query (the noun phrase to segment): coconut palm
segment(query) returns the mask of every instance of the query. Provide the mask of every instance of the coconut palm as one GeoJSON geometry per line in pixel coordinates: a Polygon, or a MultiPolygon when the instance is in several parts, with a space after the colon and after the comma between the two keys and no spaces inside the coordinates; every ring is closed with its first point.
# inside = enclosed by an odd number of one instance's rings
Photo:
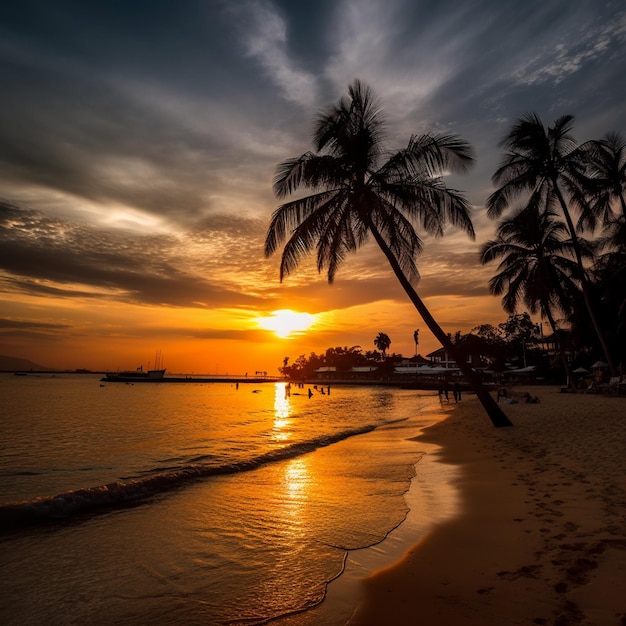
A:
{"type": "Polygon", "coordinates": [[[610,243],[611,252],[599,256],[594,268],[593,275],[603,306],[614,313],[610,318],[608,328],[611,337],[612,345],[616,345],[616,353],[622,356],[626,354],[626,220],[620,218],[613,223],[605,241],[600,240],[599,245],[610,243]]]}
{"type": "Polygon", "coordinates": [[[388,335],[380,331],[374,341],[375,346],[382,352],[383,359],[386,355],[386,352],[389,348],[391,344],[391,341],[388,335]]]}
{"type": "Polygon", "coordinates": [[[485,264],[499,260],[498,272],[489,282],[490,291],[495,295],[503,295],[502,306],[506,312],[512,314],[516,312],[520,304],[525,305],[529,312],[534,314],[538,311],[546,318],[557,340],[559,350],[569,387],[571,380],[569,366],[563,344],[554,317],[554,312],[566,312],[571,306],[572,294],[579,290],[578,269],[571,239],[566,239],[568,232],[564,224],[556,219],[555,213],[550,210],[540,211],[535,204],[530,204],[499,224],[496,239],[486,242],[481,249],[481,262],[485,264]]]}
{"type": "Polygon", "coordinates": [[[605,224],[610,224],[616,217],[616,213],[626,220],[626,139],[617,133],[612,132],[606,134],[602,139],[588,142],[582,146],[587,158],[588,176],[584,182],[584,190],[590,198],[590,204],[594,214],[602,217],[605,224]],[[616,204],[620,205],[619,210],[615,212],[616,204]]]}
{"type": "Polygon", "coordinates": [[[593,326],[611,371],[615,371],[608,346],[600,325],[589,293],[581,243],[566,198],[582,212],[582,219],[578,222],[581,227],[586,223],[585,214],[589,208],[583,199],[580,189],[580,180],[584,178],[588,160],[585,150],[579,148],[571,133],[574,118],[571,114],[560,117],[546,130],[540,118],[534,113],[529,113],[515,123],[500,145],[508,150],[492,178],[493,182],[500,186],[488,198],[486,205],[490,217],[499,217],[509,206],[512,200],[522,194],[529,193],[531,197],[530,202],[539,202],[541,198],[552,197],[557,201],[567,226],[578,268],[578,274],[585,303],[593,326]]]}
{"type": "MultiPolygon", "coordinates": [[[[471,146],[457,136],[448,134],[426,134],[411,137],[406,147],[388,156],[384,152],[384,119],[370,89],[357,80],[348,89],[348,95],[318,116],[313,137],[317,153],[308,152],[278,164],[274,181],[274,192],[280,200],[304,188],[312,193],[282,204],[273,214],[265,242],[265,256],[271,256],[285,240],[280,266],[280,280],[294,271],[304,256],[317,249],[317,271],[326,270],[329,283],[333,282],[336,273],[347,254],[358,250],[372,236],[386,257],[400,283],[433,334],[451,354],[457,355],[449,339],[428,310],[414,288],[419,276],[415,258],[422,250],[422,241],[415,228],[419,225],[428,235],[441,236],[447,223],[462,228],[469,236],[474,236],[469,204],[460,192],[447,188],[441,177],[444,171],[465,171],[473,161],[471,146]]],[[[509,420],[463,359],[456,360],[476,392],[495,426],[511,425],[509,420]]]]}
{"type": "Polygon", "coordinates": [[[588,177],[583,183],[583,188],[596,215],[602,219],[604,227],[603,235],[598,241],[598,249],[605,253],[598,256],[594,269],[594,277],[596,285],[600,286],[602,304],[614,310],[616,314],[611,328],[612,332],[611,344],[619,346],[617,354],[624,354],[624,336],[626,304],[626,292],[624,288],[626,273],[626,138],[618,133],[612,132],[606,134],[601,140],[589,142],[583,145],[588,157],[588,177]]]}

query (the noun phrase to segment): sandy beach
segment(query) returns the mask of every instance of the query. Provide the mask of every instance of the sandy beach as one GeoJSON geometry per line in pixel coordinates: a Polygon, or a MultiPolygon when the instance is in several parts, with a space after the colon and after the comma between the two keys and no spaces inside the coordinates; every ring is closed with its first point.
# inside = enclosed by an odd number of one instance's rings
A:
{"type": "Polygon", "coordinates": [[[626,624],[626,398],[579,394],[561,394],[556,387],[522,388],[539,397],[540,404],[514,404],[504,407],[515,427],[494,429],[473,396],[450,408],[446,419],[427,430],[420,440],[439,445],[438,461],[460,467],[456,483],[461,499],[461,514],[439,524],[405,554],[401,561],[364,579],[362,592],[364,599],[350,621],[350,626],[413,625],[556,625],[613,626],[626,624]]]}

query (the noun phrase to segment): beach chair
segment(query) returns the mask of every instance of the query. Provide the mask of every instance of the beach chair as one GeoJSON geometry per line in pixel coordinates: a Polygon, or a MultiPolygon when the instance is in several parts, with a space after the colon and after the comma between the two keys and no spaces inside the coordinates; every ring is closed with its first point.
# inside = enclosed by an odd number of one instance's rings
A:
{"type": "Polygon", "coordinates": [[[600,389],[604,394],[611,395],[619,395],[619,388],[621,381],[621,376],[616,376],[610,378],[608,383],[600,385],[600,389]]]}

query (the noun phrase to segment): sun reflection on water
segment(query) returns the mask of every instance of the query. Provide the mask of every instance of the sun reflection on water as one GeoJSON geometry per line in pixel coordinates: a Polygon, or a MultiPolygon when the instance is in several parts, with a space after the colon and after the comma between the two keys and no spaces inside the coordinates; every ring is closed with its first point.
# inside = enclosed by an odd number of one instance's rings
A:
{"type": "Polygon", "coordinates": [[[281,382],[275,384],[274,412],[273,433],[275,441],[285,441],[291,438],[292,434],[288,428],[292,421],[290,418],[292,411],[290,393],[290,384],[281,382]]]}
{"type": "Polygon", "coordinates": [[[307,457],[292,459],[286,464],[282,478],[281,514],[283,518],[283,529],[285,541],[296,542],[310,525],[310,501],[311,477],[307,457]]]}
{"type": "Polygon", "coordinates": [[[283,419],[288,418],[291,414],[290,386],[288,383],[280,382],[275,384],[275,390],[274,409],[276,418],[283,419]]]}
{"type": "Polygon", "coordinates": [[[297,458],[290,461],[285,470],[284,479],[285,487],[290,495],[296,495],[305,493],[308,489],[310,482],[306,459],[302,458],[297,458]]]}

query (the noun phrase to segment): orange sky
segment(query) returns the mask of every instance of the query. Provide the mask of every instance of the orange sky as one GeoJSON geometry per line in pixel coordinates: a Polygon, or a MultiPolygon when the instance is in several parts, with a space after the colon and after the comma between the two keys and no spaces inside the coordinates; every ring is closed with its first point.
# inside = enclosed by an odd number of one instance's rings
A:
{"type": "MultiPolygon", "coordinates": [[[[154,364],[156,351],[161,351],[167,370],[182,373],[240,374],[262,370],[274,374],[287,355],[291,360],[314,351],[319,353],[330,347],[360,345],[364,351],[376,349],[373,342],[378,332],[386,332],[392,340],[390,351],[408,356],[414,355],[413,330],[420,328],[419,352],[425,354],[438,347],[396,281],[382,254],[372,244],[350,259],[332,286],[306,262],[300,271],[280,285],[276,258],[265,260],[262,254],[263,227],[258,229],[235,246],[224,240],[211,256],[223,257],[222,249],[231,251],[232,259],[194,258],[185,276],[192,286],[197,284],[197,293],[180,296],[181,302],[166,304],[131,302],[137,296],[130,291],[89,288],[83,283],[71,285],[39,280],[40,293],[5,293],[0,299],[4,314],[15,320],[24,320],[23,327],[3,336],[1,354],[26,357],[40,364],[57,368],[120,369],[154,364]],[[275,318],[271,312],[284,309],[311,314],[313,323],[307,330],[296,330],[284,337],[264,327],[275,318]],[[222,282],[225,293],[211,294],[203,268],[210,268],[211,284],[222,282]]],[[[477,244],[457,234],[448,239],[429,243],[433,254],[424,256],[420,289],[429,306],[447,332],[467,331],[479,323],[499,323],[505,319],[497,300],[486,293],[487,272],[475,264],[468,268],[466,259],[475,257],[477,244]],[[465,293],[458,293],[457,283],[463,285],[465,293]]],[[[150,254],[141,253],[142,262],[150,264],[150,254]]],[[[277,331],[285,330],[285,324],[278,320],[277,331]]]]}

